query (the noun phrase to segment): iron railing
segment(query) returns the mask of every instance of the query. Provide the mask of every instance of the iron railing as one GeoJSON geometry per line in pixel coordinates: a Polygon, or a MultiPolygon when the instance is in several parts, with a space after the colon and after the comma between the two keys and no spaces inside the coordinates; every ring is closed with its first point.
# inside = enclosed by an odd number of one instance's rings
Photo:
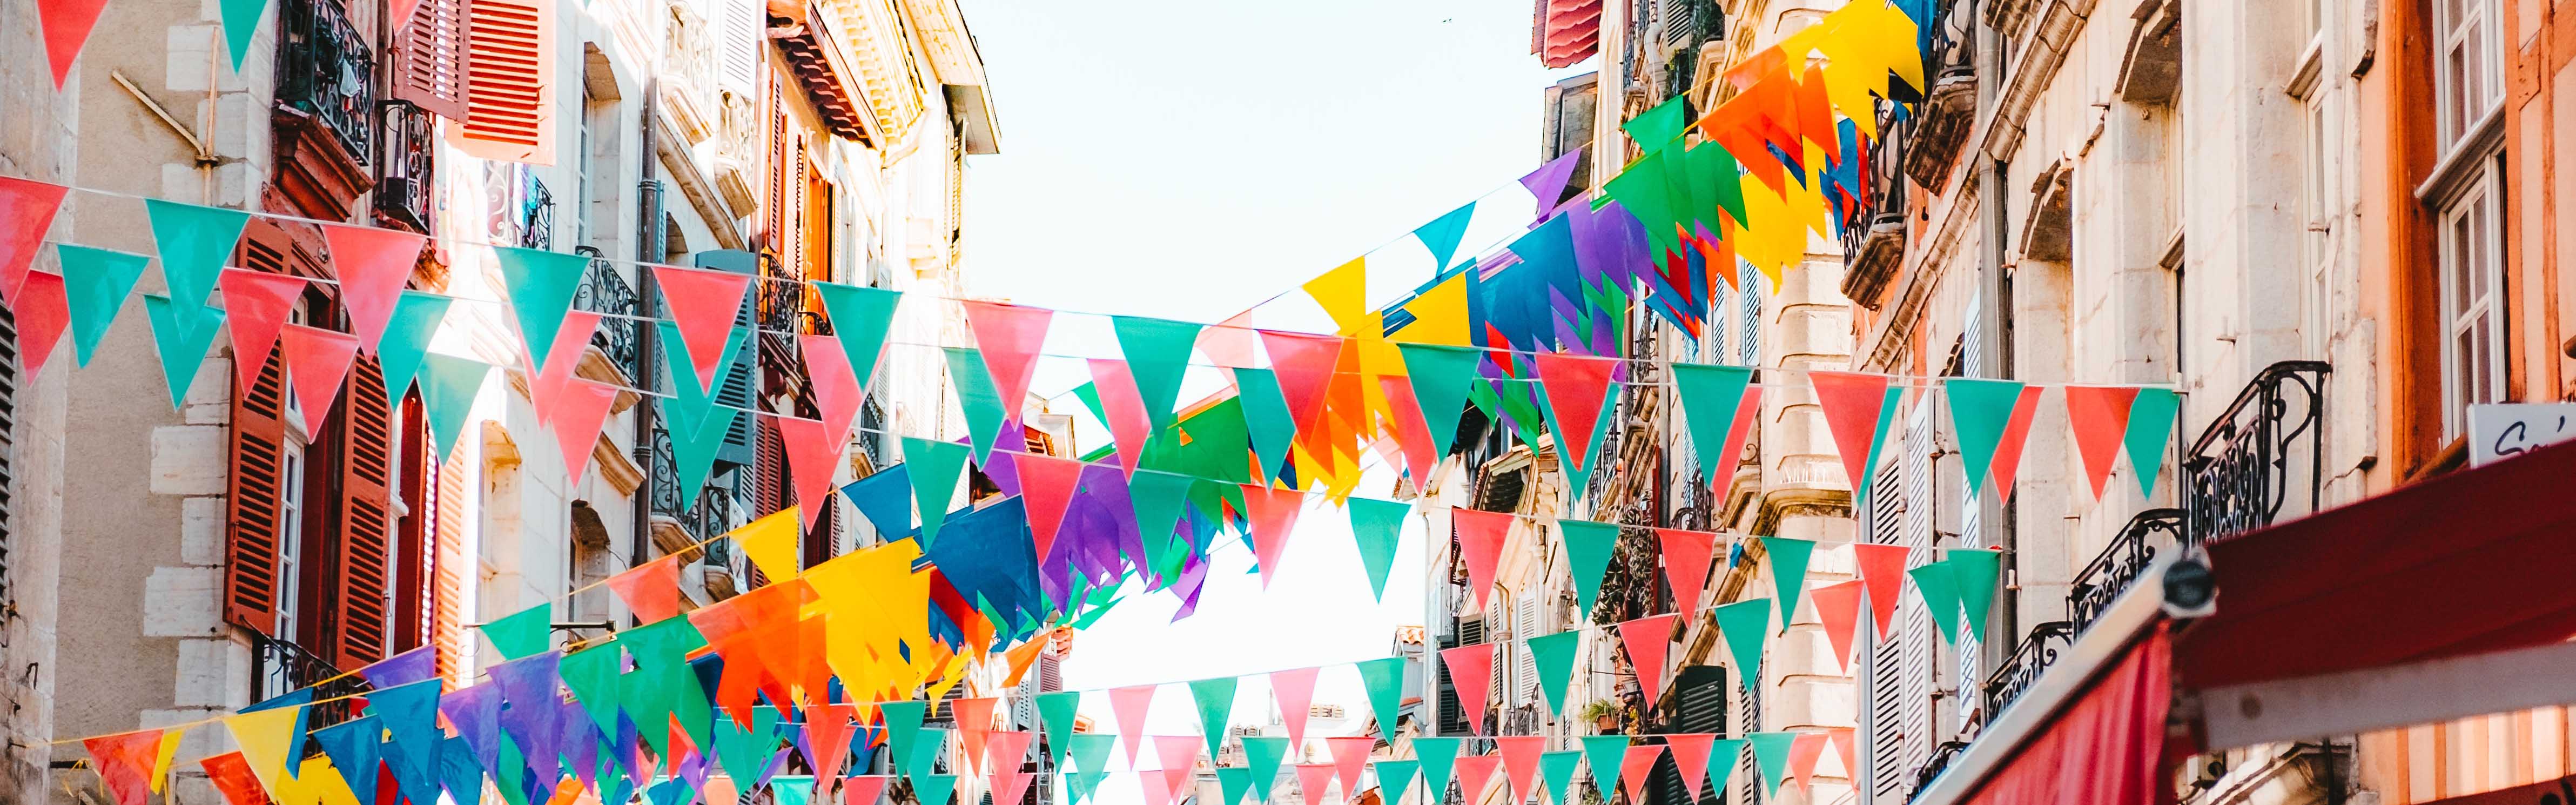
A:
{"type": "Polygon", "coordinates": [[[656,515],[672,518],[697,540],[705,540],[724,533],[749,522],[743,514],[749,507],[740,504],[741,491],[738,471],[718,470],[703,488],[683,490],[673,443],[664,419],[657,417],[654,423],[649,478],[652,511],[656,515]]]}
{"type": "Polygon", "coordinates": [[[2061,651],[2070,645],[2077,630],[2073,623],[2065,621],[2052,621],[2036,625],[2011,654],[2006,656],[1988,677],[1983,687],[1983,716],[1990,722],[2031,688],[2045,671],[2059,659],[2061,651]]]}
{"type": "Polygon", "coordinates": [[[1920,121],[1915,142],[1903,156],[1903,172],[1935,193],[1943,188],[1974,122],[1977,79],[1975,64],[1976,28],[1974,2],[1944,2],[1928,32],[1927,86],[1918,110],[1920,121]]]}
{"type": "Polygon", "coordinates": [[[2090,627],[2120,594],[2128,591],[2163,547],[2184,544],[2184,512],[2178,509],[2161,508],[2140,512],[2121,530],[2097,557],[2074,577],[2067,597],[2069,617],[2078,635],[2090,627]]]}
{"type": "Polygon", "coordinates": [[[407,101],[385,101],[378,107],[382,137],[375,165],[377,169],[374,206],[379,217],[420,233],[428,233],[432,221],[435,141],[434,121],[430,113],[407,101]]]}
{"type": "Polygon", "coordinates": [[[555,203],[546,185],[531,172],[522,171],[525,181],[520,217],[519,248],[550,250],[552,239],[552,219],[555,203]]]}
{"type": "Polygon", "coordinates": [[[2187,479],[2184,507],[2187,513],[2186,541],[2193,545],[2271,525],[2294,500],[2306,507],[2295,515],[2317,510],[2323,483],[2322,429],[2325,404],[2324,378],[2332,366],[2324,361],[2284,361],[2265,368],[2194,442],[2182,462],[2187,479]]]}
{"type": "Polygon", "coordinates": [[[364,678],[344,674],[344,670],[296,643],[252,632],[254,694],[256,701],[264,701],[309,687],[319,686],[313,693],[315,704],[308,706],[307,724],[312,729],[347,721],[351,716],[350,700],[343,697],[365,690],[364,678]]]}
{"type": "Polygon", "coordinates": [[[1907,796],[1907,801],[1911,802],[1928,788],[1947,768],[1952,761],[1970,745],[1966,741],[1946,741],[1936,746],[1930,758],[1914,772],[1914,786],[1907,796]]]}
{"type": "Polygon", "coordinates": [[[594,257],[575,294],[574,308],[604,315],[591,339],[591,344],[600,348],[631,382],[641,385],[644,381],[641,362],[640,321],[631,317],[640,315],[639,295],[619,273],[619,263],[603,258],[594,247],[583,246],[574,251],[594,257]]]}
{"type": "Polygon", "coordinates": [[[372,141],[375,100],[372,76],[374,58],[369,46],[338,3],[321,0],[286,0],[280,7],[280,39],[276,72],[278,104],[318,118],[351,159],[364,165],[373,157],[372,141]]]}

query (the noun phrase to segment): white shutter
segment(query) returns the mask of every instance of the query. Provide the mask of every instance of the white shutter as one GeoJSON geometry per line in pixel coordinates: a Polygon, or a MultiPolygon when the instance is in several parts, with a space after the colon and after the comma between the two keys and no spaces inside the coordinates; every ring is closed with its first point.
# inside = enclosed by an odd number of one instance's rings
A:
{"type": "Polygon", "coordinates": [[[1541,698],[1534,658],[1525,641],[1532,637],[1541,636],[1539,625],[1539,604],[1535,593],[1523,592],[1514,606],[1515,678],[1514,684],[1519,702],[1540,702],[1541,698]]]}
{"type": "Polygon", "coordinates": [[[766,39],[767,17],[765,0],[715,0],[721,4],[719,37],[720,76],[726,88],[741,94],[754,94],[761,87],[762,47],[766,39]]]}
{"type": "MultiPolygon", "coordinates": [[[[1867,738],[1863,747],[1872,776],[1870,802],[1882,805],[1902,805],[1910,790],[1909,776],[1923,754],[1916,745],[1927,732],[1918,714],[1928,670],[1920,655],[1920,640],[1928,635],[1923,608],[1902,598],[1892,637],[1873,636],[1865,675],[1870,689],[1867,738]]],[[[1903,544],[1903,507],[1900,463],[1878,468],[1867,510],[1870,542],[1886,544],[1903,544]]]]}

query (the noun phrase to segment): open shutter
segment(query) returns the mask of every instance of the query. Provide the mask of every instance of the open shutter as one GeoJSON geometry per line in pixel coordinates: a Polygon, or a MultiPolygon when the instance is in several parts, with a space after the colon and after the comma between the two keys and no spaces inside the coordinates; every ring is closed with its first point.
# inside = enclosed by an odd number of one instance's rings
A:
{"type": "Polygon", "coordinates": [[[761,85],[762,47],[766,42],[767,14],[765,0],[717,0],[723,6],[719,14],[719,40],[720,76],[727,88],[743,93],[755,92],[761,85]]]}
{"type": "MultiPolygon", "coordinates": [[[[278,583],[285,392],[283,370],[278,362],[267,359],[252,386],[235,389],[231,410],[228,476],[228,504],[225,561],[224,617],[227,621],[264,634],[275,633],[278,583]]],[[[264,241],[253,240],[245,247],[252,270],[283,272],[282,254],[264,241]]]]}
{"type": "Polygon", "coordinates": [[[758,517],[782,510],[788,505],[788,479],[784,451],[783,436],[771,417],[754,417],[756,424],[756,438],[753,481],[753,516],[758,517]]]}
{"type": "Polygon", "coordinates": [[[1519,703],[1540,702],[1542,698],[1534,657],[1524,641],[1541,635],[1539,624],[1540,607],[1535,592],[1524,592],[1518,598],[1513,611],[1515,644],[1511,647],[1514,657],[1514,676],[1513,685],[1515,701],[1519,703]]]}
{"type": "Polygon", "coordinates": [[[432,507],[435,512],[434,560],[432,576],[435,603],[430,631],[432,643],[436,646],[438,673],[441,677],[462,682],[466,678],[461,663],[472,639],[465,625],[462,606],[467,594],[466,571],[469,561],[463,549],[466,515],[465,506],[468,496],[464,460],[461,454],[443,463],[437,463],[432,507]]]}
{"type": "Polygon", "coordinates": [[[328,643],[335,664],[347,669],[382,660],[391,641],[390,591],[393,546],[390,490],[393,449],[391,409],[386,400],[381,364],[371,356],[356,360],[341,398],[342,415],[334,419],[340,430],[342,461],[336,521],[340,529],[332,595],[339,626],[328,643]]]}
{"type": "Polygon", "coordinates": [[[389,53],[393,78],[392,99],[410,102],[423,109],[452,120],[464,120],[468,117],[470,26],[468,17],[471,0],[419,0],[411,18],[395,35],[395,46],[389,53]]]}
{"type": "Polygon", "coordinates": [[[551,165],[553,160],[552,133],[554,26],[551,4],[530,0],[474,0],[465,8],[469,26],[465,121],[450,124],[451,140],[468,155],[491,160],[551,165]]]}
{"type": "Polygon", "coordinates": [[[395,422],[398,445],[398,498],[407,504],[395,527],[393,641],[390,650],[396,653],[427,645],[431,638],[431,622],[436,593],[431,580],[435,554],[435,510],[431,502],[437,472],[428,455],[428,434],[421,401],[416,395],[405,394],[395,422]]]}

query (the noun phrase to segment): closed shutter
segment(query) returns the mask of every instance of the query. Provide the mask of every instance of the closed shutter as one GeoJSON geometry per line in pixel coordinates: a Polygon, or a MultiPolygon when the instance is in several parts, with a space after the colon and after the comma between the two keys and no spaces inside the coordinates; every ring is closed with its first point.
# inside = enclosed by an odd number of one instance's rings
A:
{"type": "Polygon", "coordinates": [[[430,633],[436,649],[438,673],[441,677],[463,683],[466,678],[460,665],[470,639],[463,623],[462,608],[467,591],[465,579],[468,561],[463,548],[467,475],[460,455],[437,465],[433,507],[435,512],[433,584],[435,603],[430,633]]]}
{"type": "Polygon", "coordinates": [[[541,165],[553,165],[552,126],[554,47],[554,23],[549,4],[533,0],[472,0],[466,11],[470,22],[466,120],[451,127],[456,145],[469,155],[485,159],[541,165]]]}
{"type": "Polygon", "coordinates": [[[1524,641],[1541,635],[1539,623],[1540,608],[1535,593],[1526,592],[1519,596],[1513,610],[1513,635],[1515,642],[1509,647],[1514,656],[1513,686],[1515,703],[1539,702],[1542,698],[1534,658],[1524,641]]]}
{"type": "Polygon", "coordinates": [[[1761,343],[1763,302],[1760,289],[1768,289],[1767,278],[1749,264],[1743,264],[1739,270],[1740,304],[1738,352],[1740,365],[1757,366],[1761,359],[1761,343]]]}
{"type": "Polygon", "coordinates": [[[343,462],[336,505],[339,533],[333,600],[339,627],[328,642],[334,664],[351,669],[383,659],[391,642],[392,518],[390,500],[393,455],[392,418],[380,363],[370,356],[356,360],[341,398],[343,412],[331,421],[339,424],[343,462]]]}
{"type": "Polygon", "coordinates": [[[399,499],[407,503],[395,527],[394,602],[391,651],[398,653],[429,644],[431,637],[432,608],[436,599],[432,575],[435,560],[435,510],[431,504],[437,471],[428,456],[428,434],[420,398],[405,394],[396,420],[399,499]]]}
{"type": "MultiPolygon", "coordinates": [[[[251,387],[235,389],[231,411],[227,501],[224,612],[226,621],[275,637],[278,580],[285,390],[282,369],[277,361],[267,359],[251,387]]],[[[252,270],[283,272],[282,254],[263,241],[253,240],[246,248],[252,270]]]]}
{"type": "Polygon", "coordinates": [[[452,120],[466,120],[471,83],[468,56],[471,51],[470,0],[418,0],[412,17],[395,36],[395,46],[389,52],[393,99],[410,102],[423,109],[452,120]]]}
{"type": "Polygon", "coordinates": [[[783,510],[788,502],[787,490],[789,482],[785,460],[783,437],[772,417],[754,417],[756,425],[756,437],[752,501],[752,516],[757,517],[783,510]]]}
{"type": "Polygon", "coordinates": [[[762,246],[774,256],[784,259],[783,242],[790,218],[787,191],[793,135],[790,129],[784,89],[774,77],[769,83],[769,96],[766,195],[760,232],[762,246]]]}
{"type": "MultiPolygon", "coordinates": [[[[1920,655],[1920,639],[1926,636],[1919,622],[1927,617],[1920,606],[1903,604],[1892,636],[1873,636],[1864,675],[1869,689],[1868,732],[1864,747],[1871,776],[1870,802],[1893,805],[1904,802],[1910,790],[1910,771],[1918,761],[1916,743],[1927,733],[1928,719],[1919,718],[1920,706],[1911,694],[1919,688],[1916,681],[1930,673],[1920,655]]],[[[1902,482],[1897,464],[1878,469],[1868,507],[1869,542],[1885,544],[1902,543],[1902,482]]]]}
{"type": "MultiPolygon", "coordinates": [[[[721,474],[731,467],[751,466],[755,461],[756,424],[755,403],[757,371],[760,361],[756,353],[758,343],[748,344],[715,389],[714,400],[717,404],[746,411],[734,418],[731,430],[717,452],[715,473],[721,474]]],[[[700,252],[695,259],[696,267],[745,274],[757,274],[760,268],[757,254],[738,250],[700,252]]],[[[735,318],[737,327],[752,327],[754,304],[760,295],[748,293],[735,318]]],[[[738,481],[732,485],[737,496],[747,508],[759,508],[755,496],[757,488],[738,481]]],[[[755,512],[764,515],[774,508],[755,512]]]]}
{"type": "MultiPolygon", "coordinates": [[[[1726,732],[1727,683],[1725,669],[1719,666],[1691,665],[1680,668],[1673,680],[1673,709],[1668,715],[1663,733],[1705,733],[1722,734],[1726,732]]],[[[1652,795],[1662,805],[1690,805],[1686,783],[1680,776],[1677,765],[1668,760],[1659,763],[1650,781],[1652,795]]],[[[1724,792],[1703,790],[1703,797],[1721,796],[1724,792]]],[[[1728,759],[1712,757],[1711,762],[1724,763],[1728,759]]]]}
{"type": "Polygon", "coordinates": [[[744,93],[756,91],[761,87],[762,49],[766,42],[766,0],[717,0],[723,6],[718,16],[720,27],[719,34],[720,76],[729,89],[744,93]]]}
{"type": "Polygon", "coordinates": [[[0,602],[11,602],[12,581],[8,570],[15,530],[14,505],[18,490],[15,467],[16,418],[15,395],[23,380],[14,314],[0,306],[0,602]]]}

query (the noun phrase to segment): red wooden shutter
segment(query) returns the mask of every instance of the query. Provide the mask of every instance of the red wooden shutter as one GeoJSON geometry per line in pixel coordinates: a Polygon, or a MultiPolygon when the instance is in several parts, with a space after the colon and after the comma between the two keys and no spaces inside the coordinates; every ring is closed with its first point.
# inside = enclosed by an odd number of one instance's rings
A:
{"type": "Polygon", "coordinates": [[[363,357],[355,363],[341,398],[340,414],[336,419],[342,446],[337,521],[340,529],[332,595],[339,626],[327,642],[333,662],[343,668],[353,668],[385,658],[392,624],[387,600],[392,568],[392,527],[389,489],[393,457],[392,420],[379,361],[363,357]]]}
{"type": "Polygon", "coordinates": [[[435,594],[430,581],[434,558],[435,513],[431,503],[431,487],[435,482],[435,467],[428,458],[429,440],[420,398],[406,394],[401,407],[400,432],[401,499],[408,505],[397,523],[394,574],[393,651],[398,653],[425,645],[430,638],[430,613],[435,594]]]}
{"type": "Polygon", "coordinates": [[[466,678],[460,664],[472,638],[463,623],[462,604],[467,593],[466,578],[468,559],[462,548],[467,493],[462,455],[437,465],[433,508],[435,512],[435,557],[432,574],[435,606],[432,611],[431,636],[436,649],[438,672],[441,677],[461,681],[466,678]]]}
{"type": "Polygon", "coordinates": [[[788,485],[786,472],[783,437],[772,417],[758,416],[754,479],[753,516],[763,516],[781,510],[788,505],[786,489],[788,485]]]}
{"type": "Polygon", "coordinates": [[[768,146],[769,184],[762,231],[765,244],[771,253],[783,260],[786,253],[785,238],[790,218],[787,191],[791,136],[788,129],[788,116],[783,99],[784,91],[773,78],[770,89],[770,134],[768,146]]]}
{"type": "MultiPolygon", "coordinates": [[[[230,428],[227,531],[225,558],[224,618],[229,622],[269,635],[275,633],[278,592],[279,549],[285,392],[281,364],[260,355],[265,364],[250,388],[234,388],[230,428]]],[[[284,273],[284,253],[268,239],[254,238],[246,242],[244,264],[254,271],[284,273]]]]}
{"type": "Polygon", "coordinates": [[[419,0],[410,20],[395,36],[395,48],[391,50],[393,81],[392,96],[451,120],[465,120],[468,115],[467,101],[471,85],[469,63],[471,28],[468,17],[471,0],[419,0]]]}
{"type": "Polygon", "coordinates": [[[551,5],[530,0],[473,0],[466,10],[470,25],[466,120],[450,127],[458,147],[469,155],[486,159],[542,165],[552,165],[552,74],[554,35],[551,5]]]}

